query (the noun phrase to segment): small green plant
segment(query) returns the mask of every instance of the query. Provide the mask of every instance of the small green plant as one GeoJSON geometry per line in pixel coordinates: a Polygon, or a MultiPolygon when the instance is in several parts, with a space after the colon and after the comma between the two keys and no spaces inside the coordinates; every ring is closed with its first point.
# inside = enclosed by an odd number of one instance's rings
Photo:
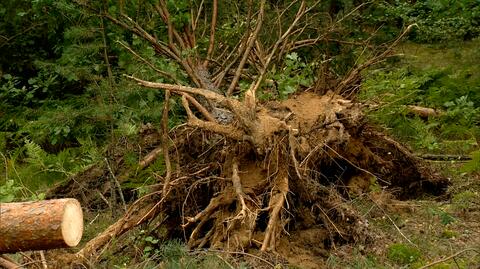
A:
{"type": "Polygon", "coordinates": [[[22,188],[22,187],[17,186],[13,180],[7,180],[4,185],[0,185],[0,202],[13,202],[17,194],[22,188]]]}
{"type": "Polygon", "coordinates": [[[473,159],[468,162],[462,167],[462,171],[468,173],[480,172],[480,150],[478,150],[471,153],[472,158],[473,159]]]}
{"type": "Polygon", "coordinates": [[[476,192],[469,190],[458,193],[456,194],[455,194],[452,199],[452,207],[457,210],[468,210],[466,209],[473,207],[476,203],[477,205],[480,198],[480,195],[476,192]]]}
{"type": "Polygon", "coordinates": [[[290,94],[294,93],[302,86],[307,86],[312,84],[314,76],[315,63],[306,64],[297,53],[293,52],[285,56],[284,65],[282,69],[277,71],[274,68],[272,78],[275,82],[277,86],[278,95],[280,99],[286,99],[290,94]]]}
{"type": "Polygon", "coordinates": [[[389,246],[387,251],[387,257],[392,261],[400,265],[405,265],[412,264],[420,260],[421,256],[421,255],[420,251],[416,248],[405,244],[398,243],[389,246]]]}
{"type": "Polygon", "coordinates": [[[180,263],[183,257],[187,256],[188,254],[187,250],[184,244],[178,240],[172,240],[166,242],[160,246],[159,251],[159,255],[165,260],[172,263],[180,263]]]}
{"type": "Polygon", "coordinates": [[[450,214],[443,210],[439,208],[430,208],[429,210],[432,215],[434,216],[438,216],[442,225],[447,225],[452,223],[456,221],[456,218],[454,217],[450,214]]]}
{"type": "Polygon", "coordinates": [[[454,238],[458,235],[457,232],[454,231],[449,229],[444,229],[442,232],[441,237],[449,239],[454,238]]]}
{"type": "Polygon", "coordinates": [[[147,236],[143,239],[146,245],[143,250],[143,254],[147,257],[149,257],[153,255],[154,254],[158,254],[159,252],[159,251],[156,247],[156,246],[159,242],[159,240],[158,239],[153,237],[154,236],[147,236]]]}

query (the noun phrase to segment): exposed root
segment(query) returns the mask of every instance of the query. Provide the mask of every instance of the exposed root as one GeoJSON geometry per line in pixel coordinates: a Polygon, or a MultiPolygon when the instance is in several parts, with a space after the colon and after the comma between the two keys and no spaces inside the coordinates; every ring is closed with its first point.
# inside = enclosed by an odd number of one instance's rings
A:
{"type": "Polygon", "coordinates": [[[149,201],[139,201],[130,207],[123,217],[110,226],[104,231],[91,240],[80,250],[72,257],[70,257],[71,261],[68,263],[80,263],[83,261],[89,260],[97,254],[99,250],[105,247],[113,238],[117,237],[135,227],[156,216],[156,210],[152,210],[157,206],[154,200],[146,199],[149,201]]]}
{"type": "Polygon", "coordinates": [[[286,196],[289,190],[288,185],[288,177],[285,171],[283,171],[275,178],[274,185],[269,203],[270,212],[268,225],[266,229],[264,239],[261,248],[262,251],[273,250],[275,249],[277,236],[278,238],[282,230],[283,226],[280,220],[280,214],[286,199],[286,196]]]}
{"type": "Polygon", "coordinates": [[[235,159],[232,166],[232,171],[233,169],[232,176],[232,180],[234,189],[238,199],[240,201],[241,205],[241,209],[239,213],[233,218],[243,221],[249,212],[250,212],[245,202],[245,198],[244,197],[246,196],[242,189],[240,178],[238,174],[238,161],[235,159]]]}
{"type": "Polygon", "coordinates": [[[213,132],[214,133],[222,134],[235,140],[242,140],[245,136],[244,132],[241,130],[229,125],[222,125],[215,122],[209,121],[204,121],[197,118],[190,109],[188,101],[186,96],[182,96],[182,103],[187,113],[188,119],[188,124],[191,126],[196,127],[213,132]]]}

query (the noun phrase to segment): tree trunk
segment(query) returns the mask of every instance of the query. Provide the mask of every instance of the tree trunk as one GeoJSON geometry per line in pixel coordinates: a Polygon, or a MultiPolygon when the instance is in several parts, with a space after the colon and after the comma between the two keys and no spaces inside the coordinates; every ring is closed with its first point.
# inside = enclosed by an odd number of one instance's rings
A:
{"type": "Polygon", "coordinates": [[[83,216],[80,204],[76,199],[59,199],[34,202],[10,203],[0,203],[0,253],[10,253],[20,251],[59,248],[76,246],[80,242],[83,231],[83,216]]]}

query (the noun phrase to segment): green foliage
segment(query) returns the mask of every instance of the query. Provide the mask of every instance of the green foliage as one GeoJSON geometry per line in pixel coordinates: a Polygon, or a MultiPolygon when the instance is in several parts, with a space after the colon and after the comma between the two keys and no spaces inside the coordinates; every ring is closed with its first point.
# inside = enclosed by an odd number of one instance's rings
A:
{"type": "Polygon", "coordinates": [[[437,208],[429,208],[429,212],[434,216],[438,216],[441,224],[443,225],[447,225],[452,223],[456,221],[456,220],[452,215],[448,213],[444,210],[437,208]]]}
{"type": "Polygon", "coordinates": [[[297,53],[293,52],[285,56],[284,66],[280,71],[273,70],[272,79],[278,84],[277,88],[280,99],[285,99],[291,94],[297,91],[301,87],[307,87],[313,83],[314,77],[314,69],[315,63],[307,63],[301,59],[297,53]]]}
{"type": "Polygon", "coordinates": [[[454,238],[458,236],[458,233],[452,230],[448,229],[444,229],[442,232],[441,237],[448,239],[450,239],[454,238]]]}
{"type": "Polygon", "coordinates": [[[143,238],[145,245],[143,249],[143,253],[145,257],[149,257],[160,252],[161,251],[155,248],[159,242],[159,239],[157,239],[152,236],[147,236],[143,238]]]}
{"type": "Polygon", "coordinates": [[[421,255],[420,251],[416,248],[405,244],[397,243],[398,244],[393,244],[388,247],[387,252],[387,257],[392,261],[400,265],[403,265],[412,264],[420,260],[421,259],[421,255]]]}
{"type": "MultiPolygon", "coordinates": [[[[371,71],[366,77],[362,85],[363,90],[360,95],[361,100],[375,104],[370,114],[372,120],[390,129],[393,134],[402,140],[409,143],[416,149],[437,152],[445,152],[452,151],[457,154],[471,151],[476,143],[474,142],[480,135],[480,93],[479,89],[480,77],[472,74],[480,70],[476,66],[464,65],[452,61],[450,68],[417,66],[419,62],[426,62],[430,61],[427,53],[420,58],[416,58],[416,62],[405,60],[397,67],[371,71]],[[423,119],[412,114],[407,105],[414,105],[433,108],[440,112],[440,116],[423,119]],[[448,140],[463,140],[465,148],[449,146],[448,140]]],[[[468,52],[471,58],[476,58],[480,56],[477,52],[468,52]]],[[[446,62],[450,58],[443,57],[446,62]]]]}
{"type": "Polygon", "coordinates": [[[39,200],[43,200],[45,197],[45,193],[39,192],[33,192],[28,188],[24,186],[21,180],[18,176],[14,163],[7,159],[0,153],[4,157],[5,163],[4,171],[0,171],[5,173],[5,177],[4,180],[0,180],[0,202],[11,202],[25,199],[30,201],[39,200]],[[11,171],[12,169],[14,174],[19,178],[14,181],[11,171]]]}
{"type": "Polygon", "coordinates": [[[471,153],[472,157],[472,160],[471,160],[465,164],[462,168],[463,171],[469,173],[475,172],[479,172],[480,170],[480,150],[478,150],[471,153]]]}
{"type": "Polygon", "coordinates": [[[480,6],[477,0],[462,0],[458,1],[444,0],[437,0],[415,1],[395,0],[397,1],[380,1],[370,7],[370,11],[367,15],[367,19],[374,25],[386,25],[381,31],[387,36],[393,37],[397,34],[400,27],[416,23],[417,26],[410,35],[410,39],[420,43],[426,43],[445,42],[457,40],[470,40],[480,35],[480,6]]]}
{"type": "Polygon", "coordinates": [[[4,202],[4,203],[8,202],[12,202],[15,198],[17,194],[22,188],[18,186],[16,186],[13,180],[7,180],[4,185],[0,185],[0,202],[4,202]]]}
{"type": "MultiPolygon", "coordinates": [[[[284,62],[280,66],[278,71],[276,67],[273,68],[269,77],[269,83],[264,83],[266,84],[263,90],[260,94],[260,99],[265,100],[278,98],[281,99],[287,99],[289,95],[294,93],[302,87],[308,87],[314,82],[314,71],[317,64],[314,62],[308,62],[303,59],[295,52],[285,55],[284,62]]],[[[249,88],[249,83],[240,80],[240,87],[243,91],[249,88]]]]}
{"type": "MultiPolygon", "coordinates": [[[[185,268],[199,269],[204,268],[218,269],[231,268],[231,266],[225,259],[213,254],[203,253],[193,254],[189,252],[184,244],[177,240],[168,241],[161,243],[156,239],[150,236],[143,238],[147,245],[144,249],[144,254],[153,260],[162,262],[162,268],[170,269],[185,268]]],[[[243,262],[238,268],[248,268],[243,262]]]]}

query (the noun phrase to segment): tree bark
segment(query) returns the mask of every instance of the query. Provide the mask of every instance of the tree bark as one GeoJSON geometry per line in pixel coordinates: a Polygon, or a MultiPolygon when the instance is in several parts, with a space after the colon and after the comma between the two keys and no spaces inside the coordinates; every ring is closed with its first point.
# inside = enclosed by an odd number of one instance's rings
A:
{"type": "Polygon", "coordinates": [[[6,257],[2,255],[0,255],[0,268],[11,269],[22,269],[23,267],[13,262],[13,261],[6,257]]]}
{"type": "Polygon", "coordinates": [[[70,247],[76,246],[80,242],[83,231],[83,216],[80,204],[76,199],[58,199],[33,202],[9,203],[0,203],[0,253],[11,253],[19,251],[48,249],[70,247]]]}

